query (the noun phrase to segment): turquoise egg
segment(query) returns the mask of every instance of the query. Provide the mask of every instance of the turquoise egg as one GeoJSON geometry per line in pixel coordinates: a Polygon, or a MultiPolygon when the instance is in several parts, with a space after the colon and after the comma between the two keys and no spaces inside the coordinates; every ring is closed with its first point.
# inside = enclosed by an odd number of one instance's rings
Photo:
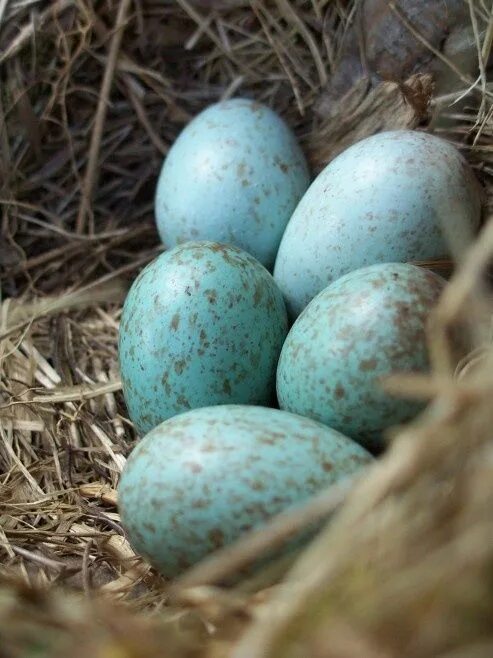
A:
{"type": "Polygon", "coordinates": [[[395,131],[378,134],[357,143],[338,156],[319,174],[298,205],[287,227],[280,246],[275,266],[274,276],[286,299],[289,313],[294,319],[315,295],[336,279],[357,268],[378,263],[434,260],[446,256],[450,251],[456,257],[472,239],[480,218],[480,195],[478,183],[463,157],[451,144],[432,135],[410,131],[395,131]]]}
{"type": "Polygon", "coordinates": [[[385,393],[380,386],[380,379],[394,373],[426,372],[429,368],[425,332],[427,318],[437,301],[446,282],[438,275],[410,264],[394,264],[390,263],[365,267],[348,274],[329,286],[312,300],[294,324],[284,344],[277,370],[277,392],[281,408],[320,421],[371,448],[383,448],[382,434],[387,428],[413,418],[422,407],[413,402],[395,398],[385,393]]]}
{"type": "Polygon", "coordinates": [[[158,230],[164,244],[169,248],[189,240],[209,240],[236,245],[249,252],[267,267],[272,267],[283,232],[291,215],[309,183],[309,174],[305,158],[291,131],[279,116],[266,106],[245,99],[234,99],[212,105],[195,117],[179,136],[166,157],[158,180],[155,204],[155,212],[158,230]]]}
{"type": "Polygon", "coordinates": [[[120,327],[119,354],[123,391],[130,417],[142,435],[167,418],[193,408],[228,403],[269,404],[275,395],[275,375],[277,362],[288,328],[286,311],[282,296],[269,272],[249,254],[235,247],[204,241],[181,245],[161,255],[144,269],[132,285],[124,305],[120,327]]]}
{"type": "Polygon", "coordinates": [[[273,515],[301,503],[322,489],[356,472],[371,461],[370,455],[360,446],[337,432],[311,420],[282,411],[261,407],[228,405],[193,410],[162,423],[148,434],[132,451],[122,474],[118,492],[119,509],[123,525],[134,548],[167,577],[174,577],[216,549],[228,545],[247,531],[260,526],[273,515]]]}

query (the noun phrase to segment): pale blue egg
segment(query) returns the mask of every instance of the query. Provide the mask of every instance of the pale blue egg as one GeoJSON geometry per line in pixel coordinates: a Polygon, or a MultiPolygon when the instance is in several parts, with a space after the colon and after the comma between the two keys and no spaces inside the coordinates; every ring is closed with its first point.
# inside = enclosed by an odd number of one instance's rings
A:
{"type": "Polygon", "coordinates": [[[409,264],[391,264],[368,266],[347,274],[329,286],[312,300],[293,325],[282,350],[277,373],[277,392],[281,408],[322,422],[370,447],[382,447],[382,434],[387,428],[412,418],[421,410],[421,405],[389,395],[380,386],[380,379],[394,373],[426,372],[429,367],[425,331],[427,319],[446,282],[436,274],[409,264]]]}
{"type": "Polygon", "coordinates": [[[394,131],[379,134],[353,145],[329,164],[314,181],[298,205],[285,231],[276,260],[274,275],[286,299],[289,313],[294,319],[314,296],[337,278],[357,268],[377,263],[433,260],[446,256],[451,249],[455,256],[470,243],[480,219],[480,196],[478,183],[463,157],[451,144],[432,135],[410,131],[394,131]]]}
{"type": "Polygon", "coordinates": [[[236,245],[249,252],[267,267],[272,267],[283,232],[291,215],[310,182],[305,158],[291,131],[281,118],[266,106],[245,99],[234,99],[212,105],[192,120],[179,136],[166,157],[158,181],[155,205],[155,212],[159,234],[167,248],[191,240],[209,240],[236,245]]]}
{"type": "Polygon", "coordinates": [[[277,362],[288,328],[286,309],[282,296],[269,272],[249,254],[235,247],[205,241],[187,243],[161,255],[144,269],[132,285],[124,305],[120,327],[119,354],[123,391],[130,418],[142,435],[167,418],[193,408],[225,403],[270,404],[275,394],[275,375],[277,362]]]}
{"type": "Polygon", "coordinates": [[[278,410],[251,406],[219,406],[194,410],[171,419],[159,425],[138,444],[127,461],[118,489],[119,509],[123,525],[133,547],[166,576],[173,577],[218,548],[228,545],[247,531],[260,526],[273,515],[301,503],[324,488],[357,472],[371,461],[370,455],[357,444],[337,432],[311,420],[278,410]]]}

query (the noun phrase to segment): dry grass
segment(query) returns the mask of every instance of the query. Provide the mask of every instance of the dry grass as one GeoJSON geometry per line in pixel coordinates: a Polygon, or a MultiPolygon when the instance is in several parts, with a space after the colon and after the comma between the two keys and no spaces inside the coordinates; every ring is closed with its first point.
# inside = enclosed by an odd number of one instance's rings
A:
{"type": "MultiPolygon", "coordinates": [[[[445,54],[442,64],[452,73],[453,89],[432,97],[431,79],[423,74],[371,87],[358,80],[325,114],[320,109],[359,3],[339,0],[257,1],[57,0],[0,0],[0,183],[2,292],[0,324],[0,557],[4,584],[0,589],[0,656],[63,655],[72,647],[81,655],[261,658],[321,658],[353,656],[489,656],[493,653],[491,576],[493,564],[491,409],[492,381],[489,343],[476,329],[490,313],[490,299],[480,285],[493,253],[491,226],[456,275],[439,308],[429,337],[435,375],[388,382],[396,393],[434,398],[433,411],[403,432],[387,454],[362,482],[323,493],[300,512],[275,519],[267,528],[196,568],[172,589],[134,555],[120,528],[115,493],[118,478],[135,438],[120,392],[116,345],[121,304],[131,279],[160,250],[152,216],[154,184],[163,156],[186,121],[211,101],[237,94],[252,96],[275,107],[296,131],[316,172],[349,143],[381,129],[424,126],[433,113],[433,128],[457,144],[473,164],[485,188],[485,218],[493,206],[493,91],[486,72],[493,34],[493,12],[483,0],[464,2],[477,40],[478,66],[472,77],[445,54]],[[246,558],[275,544],[290,529],[327,515],[343,505],[335,520],[293,567],[284,562],[229,591],[216,584],[246,558]],[[449,364],[447,334],[455,323],[471,334],[472,354],[455,375],[449,364]],[[116,599],[126,608],[112,608],[116,599]]],[[[389,3],[399,17],[405,3],[389,3]]],[[[417,31],[417,42],[436,49],[417,31]]]]}

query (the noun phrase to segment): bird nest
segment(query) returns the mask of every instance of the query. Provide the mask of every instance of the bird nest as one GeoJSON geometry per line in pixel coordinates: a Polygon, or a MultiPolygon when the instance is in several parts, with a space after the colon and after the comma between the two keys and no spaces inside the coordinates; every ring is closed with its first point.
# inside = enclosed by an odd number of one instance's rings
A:
{"type": "Polygon", "coordinates": [[[493,490],[491,308],[488,275],[493,249],[493,225],[488,223],[493,189],[493,91],[486,76],[493,35],[493,14],[483,1],[461,2],[475,58],[473,74],[444,42],[456,26],[437,27],[435,2],[312,0],[261,2],[245,0],[194,1],[114,0],[0,0],[0,179],[2,298],[0,321],[0,654],[8,656],[109,655],[232,658],[458,657],[492,656],[493,490]],[[153,219],[153,193],[162,158],[185,123],[208,103],[240,94],[272,105],[295,130],[315,173],[349,144],[381,130],[399,128],[429,129],[453,141],[471,162],[485,190],[484,228],[476,244],[459,258],[455,272],[449,262],[428,263],[452,278],[430,322],[429,342],[432,370],[429,376],[397,376],[384,383],[395,395],[430,400],[428,410],[410,426],[390,431],[388,450],[361,478],[327,490],[301,508],[283,514],[169,584],[135,555],[121,528],[116,501],[117,481],[136,437],[122,400],[117,358],[117,335],[122,302],[133,278],[160,250],[153,219]],[[253,557],[271,549],[292,533],[322,519],[327,524],[309,547],[226,589],[220,585],[253,557]],[[371,68],[386,34],[389,62],[406,62],[386,76],[371,68]],[[450,336],[459,330],[467,339],[470,354],[457,366],[451,355],[450,336]],[[373,7],[374,33],[360,29],[364,7],[373,7]]]}

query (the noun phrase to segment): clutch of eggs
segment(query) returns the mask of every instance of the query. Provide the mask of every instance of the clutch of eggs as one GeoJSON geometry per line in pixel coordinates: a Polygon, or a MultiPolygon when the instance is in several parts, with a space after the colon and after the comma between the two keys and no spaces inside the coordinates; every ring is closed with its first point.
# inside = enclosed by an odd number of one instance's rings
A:
{"type": "Polygon", "coordinates": [[[121,317],[119,354],[124,394],[130,416],[142,438],[130,456],[119,483],[119,510],[133,547],[166,576],[174,577],[221,546],[225,546],[278,513],[299,504],[327,486],[357,472],[372,461],[367,449],[382,449],[385,429],[416,416],[421,405],[388,396],[380,386],[381,378],[396,372],[422,372],[428,369],[425,323],[445,284],[441,277],[404,261],[434,260],[450,253],[457,255],[472,239],[480,218],[480,189],[466,161],[453,146],[435,136],[409,131],[382,133],[355,144],[327,166],[309,188],[307,163],[290,130],[276,114],[260,104],[239,99],[215,104],[197,116],[179,136],[163,164],[156,195],[156,219],[162,240],[170,249],[145,268],[131,287],[121,317]],[[279,410],[266,407],[275,402],[276,367],[279,410]],[[294,323],[289,333],[287,306],[294,323]],[[274,279],[267,271],[275,262],[274,279]]]}

